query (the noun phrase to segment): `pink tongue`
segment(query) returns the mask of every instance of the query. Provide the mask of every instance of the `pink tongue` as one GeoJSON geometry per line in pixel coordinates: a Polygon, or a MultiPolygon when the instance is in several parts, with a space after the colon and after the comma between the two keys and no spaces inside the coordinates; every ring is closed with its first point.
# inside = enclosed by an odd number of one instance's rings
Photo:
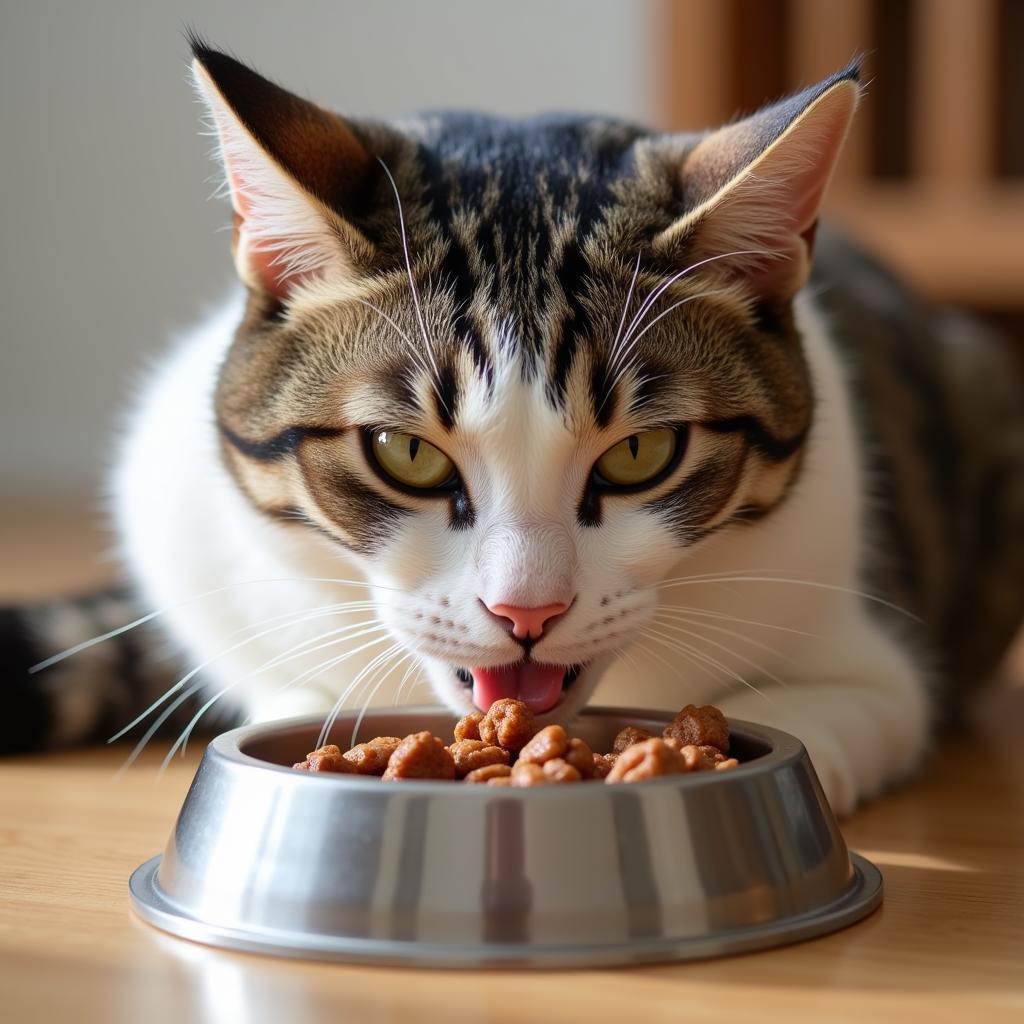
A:
{"type": "Polygon", "coordinates": [[[485,713],[495,701],[502,698],[515,698],[521,700],[537,714],[553,708],[559,699],[566,667],[525,662],[496,668],[472,668],[474,704],[485,713]]]}

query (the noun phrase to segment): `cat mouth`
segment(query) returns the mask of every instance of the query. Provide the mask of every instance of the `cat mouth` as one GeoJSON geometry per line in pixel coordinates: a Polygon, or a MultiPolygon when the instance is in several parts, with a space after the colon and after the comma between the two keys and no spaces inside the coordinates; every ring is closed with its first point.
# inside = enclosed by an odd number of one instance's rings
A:
{"type": "Polygon", "coordinates": [[[457,667],[454,672],[462,684],[472,690],[473,704],[485,713],[495,701],[504,698],[514,698],[522,701],[536,714],[541,714],[555,707],[583,670],[583,665],[549,665],[526,659],[509,665],[466,669],[457,667]]]}

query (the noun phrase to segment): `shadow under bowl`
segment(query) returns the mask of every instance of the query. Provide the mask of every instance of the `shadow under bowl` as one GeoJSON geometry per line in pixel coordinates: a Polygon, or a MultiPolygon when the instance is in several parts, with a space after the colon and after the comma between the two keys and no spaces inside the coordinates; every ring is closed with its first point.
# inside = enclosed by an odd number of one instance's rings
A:
{"type": "MultiPolygon", "coordinates": [[[[849,854],[802,743],[783,731],[732,721],[732,752],[743,763],[731,771],[668,776],[638,784],[581,783],[521,789],[422,781],[383,783],[379,779],[294,771],[290,766],[315,745],[321,718],[238,728],[214,738],[205,753],[165,850],[132,873],[129,890],[140,917],[175,935],[221,947],[296,957],[427,966],[574,967],[700,958],[774,946],[834,931],[870,913],[882,902],[882,876],[869,861],[849,854]]],[[[361,738],[426,730],[450,736],[456,719],[442,708],[371,709],[362,721],[361,738]]],[[[659,732],[669,717],[649,710],[588,708],[571,728],[597,750],[609,750],[614,735],[627,723],[659,732]]],[[[355,715],[340,715],[328,740],[351,746],[355,715]]]]}

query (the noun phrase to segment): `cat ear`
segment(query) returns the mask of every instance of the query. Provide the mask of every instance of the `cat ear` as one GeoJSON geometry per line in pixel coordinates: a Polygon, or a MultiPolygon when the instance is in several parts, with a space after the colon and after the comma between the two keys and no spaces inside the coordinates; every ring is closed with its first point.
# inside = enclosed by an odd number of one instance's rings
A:
{"type": "Polygon", "coordinates": [[[234,212],[233,254],[239,277],[249,286],[284,301],[298,285],[313,278],[342,280],[351,276],[372,258],[372,245],[341,213],[379,166],[343,119],[283,90],[235,60],[194,40],[192,71],[197,90],[208,109],[219,144],[219,151],[234,212]]]}
{"type": "Polygon", "coordinates": [[[655,246],[670,250],[685,242],[685,258],[692,262],[729,253],[756,251],[761,253],[722,260],[723,267],[737,268],[752,292],[764,299],[789,300],[807,281],[820,205],[859,100],[859,63],[855,63],[825,81],[766,108],[748,118],[707,134],[687,153],[680,170],[684,199],[689,211],[655,239],[655,246]]]}

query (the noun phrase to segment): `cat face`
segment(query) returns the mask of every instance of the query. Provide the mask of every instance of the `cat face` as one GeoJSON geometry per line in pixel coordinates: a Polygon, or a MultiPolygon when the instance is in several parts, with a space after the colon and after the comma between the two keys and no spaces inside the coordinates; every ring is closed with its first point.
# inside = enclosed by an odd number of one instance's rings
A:
{"type": "Polygon", "coordinates": [[[657,606],[658,584],[687,552],[724,528],[751,529],[783,499],[797,475],[812,413],[812,391],[789,303],[805,279],[819,197],[855,102],[854,70],[755,118],[706,137],[659,137],[609,121],[569,119],[514,123],[473,116],[434,116],[391,126],[347,123],[291,96],[223,56],[199,48],[195,74],[214,118],[235,211],[235,261],[250,290],[249,308],[219,378],[215,409],[226,462],[243,492],[263,513],[346,552],[373,584],[378,613],[398,640],[423,660],[439,697],[459,712],[517,695],[540,713],[566,718],[587,700],[602,667],[630,643],[657,606]]]}

